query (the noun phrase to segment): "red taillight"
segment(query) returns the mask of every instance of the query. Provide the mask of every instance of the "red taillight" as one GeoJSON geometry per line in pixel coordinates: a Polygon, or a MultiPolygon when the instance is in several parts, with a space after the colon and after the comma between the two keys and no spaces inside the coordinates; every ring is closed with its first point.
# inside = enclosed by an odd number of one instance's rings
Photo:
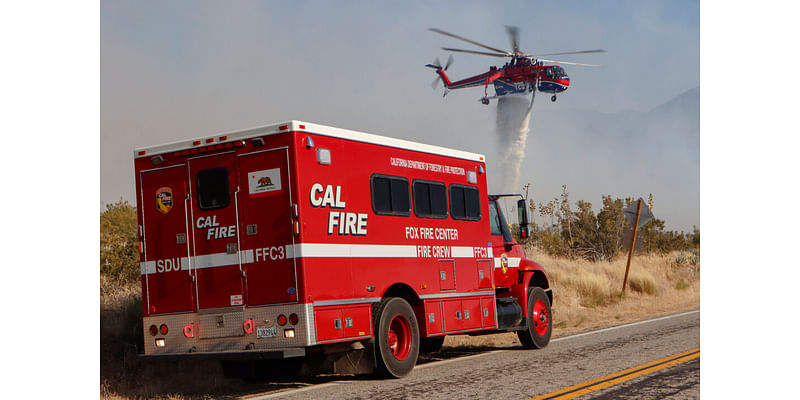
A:
{"type": "Polygon", "coordinates": [[[156,325],[151,325],[151,327],[149,329],[152,336],[154,336],[158,334],[158,329],[156,325]]]}
{"type": "Polygon", "coordinates": [[[167,325],[163,324],[162,324],[159,329],[161,334],[164,335],[166,335],[168,333],[168,329],[167,325]]]}
{"type": "Polygon", "coordinates": [[[254,331],[254,320],[252,319],[248,319],[243,322],[243,329],[245,333],[253,333],[254,331]]]}
{"type": "Polygon", "coordinates": [[[287,317],[285,315],[281,314],[282,315],[279,315],[277,320],[278,324],[282,326],[286,325],[287,321],[287,317]]]}
{"type": "Polygon", "coordinates": [[[292,325],[296,325],[298,323],[299,319],[297,315],[298,314],[292,313],[289,318],[290,321],[292,325]]]}
{"type": "Polygon", "coordinates": [[[193,325],[191,324],[187,324],[189,325],[185,325],[183,330],[184,336],[188,338],[192,338],[194,335],[193,325]]]}

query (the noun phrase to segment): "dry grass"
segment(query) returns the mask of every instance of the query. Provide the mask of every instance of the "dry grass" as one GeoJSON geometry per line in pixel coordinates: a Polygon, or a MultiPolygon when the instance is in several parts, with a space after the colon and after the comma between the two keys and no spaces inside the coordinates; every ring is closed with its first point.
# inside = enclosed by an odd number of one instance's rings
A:
{"type": "MultiPolygon", "coordinates": [[[[554,336],[561,336],[581,331],[605,327],[686,310],[698,309],[700,304],[700,290],[699,255],[695,256],[674,252],[667,255],[635,255],[632,260],[628,283],[628,289],[623,296],[621,292],[627,258],[621,256],[611,262],[593,262],[552,257],[534,248],[528,248],[527,253],[529,258],[541,264],[548,273],[554,293],[553,315],[554,327],[554,336]]],[[[473,337],[464,335],[447,337],[444,347],[479,346],[509,346],[520,345],[515,333],[499,334],[473,337]]]]}
{"type": "Polygon", "coordinates": [[[203,360],[174,361],[170,360],[143,360],[139,355],[142,351],[143,340],[141,286],[137,284],[129,285],[121,285],[101,278],[100,321],[100,384],[100,394],[102,399],[129,399],[150,398],[171,400],[175,399],[208,398],[207,393],[229,392],[242,386],[242,381],[224,378],[222,368],[218,362],[203,360]]]}

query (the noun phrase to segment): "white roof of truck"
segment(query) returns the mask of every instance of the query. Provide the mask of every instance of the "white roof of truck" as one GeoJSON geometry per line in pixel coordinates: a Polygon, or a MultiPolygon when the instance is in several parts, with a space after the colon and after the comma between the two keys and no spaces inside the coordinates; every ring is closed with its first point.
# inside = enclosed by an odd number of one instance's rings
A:
{"type": "Polygon", "coordinates": [[[133,151],[135,158],[143,157],[217,144],[292,131],[297,131],[352,140],[362,142],[447,156],[481,162],[485,162],[485,157],[481,154],[474,153],[383,136],[295,120],[287,122],[261,127],[232,132],[216,134],[203,137],[157,145],[137,148],[133,151]]]}

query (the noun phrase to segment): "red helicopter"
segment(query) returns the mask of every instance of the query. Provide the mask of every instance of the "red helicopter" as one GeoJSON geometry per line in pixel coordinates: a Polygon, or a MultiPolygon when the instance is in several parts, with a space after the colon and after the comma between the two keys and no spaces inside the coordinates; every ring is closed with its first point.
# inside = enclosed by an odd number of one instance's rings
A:
{"type": "Polygon", "coordinates": [[[488,72],[451,83],[445,72],[454,61],[451,54],[446,65],[442,66],[438,59],[433,63],[425,66],[435,69],[438,76],[433,83],[434,90],[440,79],[446,87],[444,96],[451,90],[480,86],[484,86],[485,94],[479,101],[488,106],[491,99],[514,95],[525,95],[532,92],[534,97],[536,90],[552,94],[551,101],[556,102],[556,94],[565,91],[570,83],[569,77],[560,65],[544,65],[545,62],[550,63],[565,64],[585,66],[601,66],[596,64],[587,64],[538,58],[544,56],[606,52],[601,49],[531,55],[520,52],[518,44],[519,38],[518,28],[514,26],[506,26],[513,52],[506,51],[494,48],[460,36],[434,28],[428,30],[467,42],[494,52],[495,53],[442,47],[442,49],[453,52],[458,52],[498,57],[507,57],[512,59],[501,67],[491,66],[488,72]],[[488,97],[488,87],[490,83],[494,85],[496,96],[488,97]]]}

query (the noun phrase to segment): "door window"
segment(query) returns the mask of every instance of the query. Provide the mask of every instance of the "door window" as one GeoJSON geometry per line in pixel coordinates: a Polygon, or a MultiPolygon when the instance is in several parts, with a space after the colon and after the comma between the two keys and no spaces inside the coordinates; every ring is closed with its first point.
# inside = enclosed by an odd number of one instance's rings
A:
{"type": "Polygon", "coordinates": [[[217,209],[226,207],[230,202],[230,196],[228,172],[226,168],[218,167],[199,171],[197,175],[197,189],[199,205],[200,209],[205,210],[217,209]]]}

